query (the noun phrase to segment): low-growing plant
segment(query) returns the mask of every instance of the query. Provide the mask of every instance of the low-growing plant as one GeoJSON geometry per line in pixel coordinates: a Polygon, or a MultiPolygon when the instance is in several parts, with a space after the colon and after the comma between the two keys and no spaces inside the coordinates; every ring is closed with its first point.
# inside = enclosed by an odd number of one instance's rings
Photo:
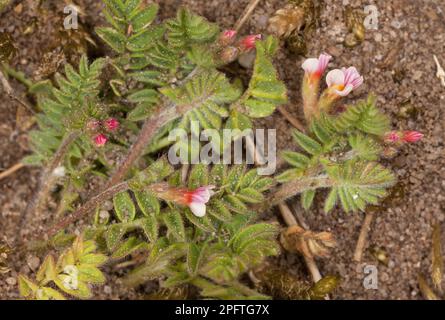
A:
{"type": "MultiPolygon", "coordinates": [[[[258,175],[257,169],[247,164],[217,164],[171,165],[166,156],[168,147],[175,143],[167,137],[171,129],[182,128],[192,137],[191,122],[197,121],[203,129],[248,129],[253,127],[253,119],[270,116],[279,105],[287,101],[286,89],[272,62],[279,45],[275,38],[252,35],[239,38],[234,30],[220,31],[219,27],[181,7],[175,17],[162,22],[156,20],[158,5],[143,6],[141,0],[105,0],[104,14],[110,26],[96,28],[97,35],[112,49],[112,55],[89,62],[83,55],[78,66],[65,65],[65,74],[31,85],[30,92],[36,95],[38,107],[42,112],[37,115],[38,129],[30,133],[30,142],[34,153],[24,159],[25,164],[43,166],[38,192],[24,214],[23,222],[29,221],[29,216],[47,210],[46,203],[58,184],[59,220],[43,232],[40,237],[48,247],[65,247],[57,263],[49,254],[33,281],[19,275],[20,293],[28,299],[63,298],[65,294],[81,298],[91,297],[90,285],[101,283],[106,279],[98,267],[106,261],[110,264],[124,260],[137,267],[128,271],[123,280],[126,285],[136,286],[150,280],[159,280],[163,295],[170,295],[177,288],[197,287],[201,297],[228,299],[261,299],[270,297],[257,291],[240,279],[246,272],[262,265],[266,258],[281,253],[277,238],[281,228],[275,223],[260,220],[260,213],[300,193],[303,207],[309,210],[319,189],[330,189],[325,204],[325,211],[331,211],[338,201],[345,211],[364,210],[367,204],[377,204],[394,182],[394,174],[377,162],[381,156],[391,156],[403,143],[418,140],[419,133],[390,131],[389,120],[377,107],[373,97],[351,106],[339,106],[338,101],[363,81],[354,68],[331,71],[327,77],[328,88],[319,96],[319,83],[330,57],[324,54],[318,59],[308,59],[303,65],[305,72],[302,88],[307,132],[294,131],[293,135],[301,151],[285,151],[282,157],[293,167],[274,177],[258,175]],[[251,78],[247,86],[223,73],[221,68],[252,49],[257,51],[251,78]],[[82,218],[88,222],[74,242],[69,227],[82,218]],[[91,191],[91,180],[100,186],[91,191]],[[137,136],[132,143],[127,136],[137,136]]],[[[326,291],[315,294],[308,286],[303,294],[305,298],[320,298],[326,291]]],[[[311,238],[316,245],[321,235],[305,233],[300,237],[311,238]]],[[[223,142],[223,149],[242,136],[235,136],[223,142]]],[[[332,239],[322,239],[327,247],[332,246],[332,239]]],[[[190,158],[195,150],[188,148],[190,158]]]]}

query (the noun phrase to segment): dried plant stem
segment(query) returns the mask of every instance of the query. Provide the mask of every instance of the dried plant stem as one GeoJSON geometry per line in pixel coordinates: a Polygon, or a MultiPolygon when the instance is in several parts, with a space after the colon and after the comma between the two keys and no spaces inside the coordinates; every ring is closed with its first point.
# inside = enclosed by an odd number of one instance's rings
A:
{"type": "Polygon", "coordinates": [[[53,236],[63,229],[67,227],[71,224],[80,219],[92,211],[98,206],[115,195],[121,192],[128,190],[129,186],[128,182],[122,182],[111,187],[93,197],[89,200],[72,214],[58,222],[43,234],[49,238],[53,236]]]}
{"type": "Polygon", "coordinates": [[[289,123],[293,125],[294,127],[302,132],[306,132],[306,129],[304,125],[296,118],[289,113],[283,106],[279,106],[277,109],[289,123]]]}
{"type": "MultiPolygon", "coordinates": [[[[286,223],[289,227],[294,225],[298,225],[298,223],[292,212],[288,206],[284,202],[277,205],[283,218],[286,223]]],[[[309,257],[304,255],[305,262],[308,269],[313,279],[314,283],[315,283],[322,279],[322,277],[317,265],[315,261],[312,257],[309,257]]]]}
{"type": "Polygon", "coordinates": [[[234,28],[237,32],[242,28],[245,23],[250,17],[254,10],[261,0],[251,0],[243,12],[241,16],[235,24],[234,28]]]}
{"type": "Polygon", "coordinates": [[[34,211],[35,215],[40,215],[40,213],[45,204],[52,187],[53,187],[56,178],[53,173],[55,169],[59,166],[65,155],[71,145],[78,137],[80,133],[77,131],[73,131],[66,136],[63,140],[61,144],[56,152],[52,158],[50,162],[41,174],[39,181],[38,190],[26,208],[24,213],[21,217],[19,225],[20,230],[21,230],[31,213],[34,211]]]}
{"type": "Polygon", "coordinates": [[[1,180],[7,177],[17,171],[26,166],[22,163],[17,163],[8,169],[0,173],[0,180],[1,180]]]}
{"type": "Polygon", "coordinates": [[[354,254],[354,261],[359,262],[361,262],[364,249],[368,233],[369,233],[370,227],[372,221],[374,216],[374,212],[370,212],[366,213],[365,218],[362,225],[358,240],[356,246],[354,254]]]}

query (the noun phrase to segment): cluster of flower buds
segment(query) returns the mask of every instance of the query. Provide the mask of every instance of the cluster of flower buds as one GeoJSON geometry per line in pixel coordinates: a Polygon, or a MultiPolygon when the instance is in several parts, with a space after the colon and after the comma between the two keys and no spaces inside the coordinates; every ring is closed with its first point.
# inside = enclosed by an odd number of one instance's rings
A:
{"type": "Polygon", "coordinates": [[[206,205],[214,193],[213,189],[216,187],[211,185],[207,186],[203,186],[193,190],[182,188],[178,188],[172,187],[167,184],[162,183],[153,188],[152,192],[153,192],[160,198],[166,201],[171,201],[176,203],[180,205],[188,206],[194,215],[198,217],[203,217],[206,213],[206,205]]]}
{"type": "Polygon", "coordinates": [[[327,88],[322,94],[320,98],[318,97],[319,91],[320,80],[326,69],[332,57],[326,54],[321,54],[318,59],[316,58],[311,58],[304,61],[302,67],[305,72],[302,89],[302,94],[304,102],[304,110],[306,118],[310,119],[313,116],[318,114],[320,110],[329,111],[336,100],[346,96],[363,83],[363,78],[359,73],[355,67],[344,68],[331,70],[326,77],[327,88]]]}
{"type": "Polygon", "coordinates": [[[382,152],[382,156],[389,159],[397,155],[399,148],[403,145],[409,143],[415,143],[423,138],[423,134],[417,131],[390,131],[384,135],[383,139],[386,145],[382,152]]]}
{"type": "Polygon", "coordinates": [[[385,143],[390,144],[396,144],[413,143],[418,141],[422,139],[423,138],[423,134],[419,132],[415,131],[392,131],[385,134],[384,139],[385,143]]]}
{"type": "Polygon", "coordinates": [[[262,36],[261,34],[251,35],[246,36],[241,39],[235,43],[237,32],[229,29],[222,32],[219,38],[218,43],[222,49],[220,53],[220,60],[226,64],[236,60],[239,55],[250,51],[255,48],[256,41],[261,40],[262,36]]]}
{"type": "Polygon", "coordinates": [[[102,121],[97,120],[93,120],[89,121],[87,125],[87,129],[95,134],[93,139],[94,143],[97,147],[101,147],[105,145],[108,140],[108,138],[104,133],[100,132],[104,129],[109,132],[113,132],[119,128],[119,122],[117,119],[113,118],[109,118],[109,119],[102,121]]]}

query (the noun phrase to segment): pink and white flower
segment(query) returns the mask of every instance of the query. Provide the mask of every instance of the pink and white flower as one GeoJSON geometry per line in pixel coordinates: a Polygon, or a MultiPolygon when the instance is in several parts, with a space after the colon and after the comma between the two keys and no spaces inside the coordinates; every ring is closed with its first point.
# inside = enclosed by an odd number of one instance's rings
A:
{"type": "Polygon", "coordinates": [[[305,71],[305,75],[309,77],[311,79],[320,79],[321,76],[325,71],[332,57],[329,55],[324,53],[320,55],[318,59],[316,58],[311,58],[307,59],[303,62],[302,67],[305,71]]]}
{"type": "Polygon", "coordinates": [[[241,50],[244,51],[250,51],[250,50],[255,48],[255,42],[262,39],[262,35],[261,34],[257,34],[255,35],[251,35],[247,36],[242,39],[241,40],[239,45],[241,50]]]}
{"type": "Polygon", "coordinates": [[[195,216],[200,217],[205,216],[206,212],[206,205],[214,193],[213,188],[214,190],[215,186],[203,186],[205,187],[200,187],[195,190],[185,192],[184,196],[185,204],[188,206],[195,216]]]}
{"type": "Polygon", "coordinates": [[[357,88],[362,84],[364,79],[359,73],[355,67],[351,67],[347,68],[337,69],[332,70],[327,74],[326,79],[327,84],[329,92],[337,96],[343,97],[348,95],[351,91],[357,88]]]}
{"type": "Polygon", "coordinates": [[[94,138],[94,142],[97,147],[102,147],[107,143],[108,139],[104,134],[100,134],[98,135],[94,138]]]}

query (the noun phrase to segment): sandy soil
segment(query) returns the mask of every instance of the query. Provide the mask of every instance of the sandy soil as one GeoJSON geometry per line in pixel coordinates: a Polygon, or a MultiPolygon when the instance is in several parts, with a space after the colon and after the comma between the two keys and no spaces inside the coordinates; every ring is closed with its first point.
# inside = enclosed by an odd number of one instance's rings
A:
{"type": "MultiPolygon", "coordinates": [[[[378,97],[379,106],[392,116],[394,125],[405,130],[418,130],[426,134],[421,143],[408,147],[387,164],[395,169],[400,181],[392,196],[378,212],[369,235],[369,246],[377,246],[385,250],[389,258],[388,266],[377,262],[367,250],[361,264],[355,263],[352,258],[355,245],[363,218],[362,214],[347,215],[339,210],[325,216],[319,208],[305,214],[307,222],[313,230],[327,230],[334,233],[338,241],[338,246],[330,258],[318,261],[322,274],[338,274],[343,278],[342,285],[334,295],[334,299],[421,299],[416,279],[419,272],[427,274],[430,268],[431,224],[444,221],[445,197],[445,151],[443,142],[445,89],[435,77],[434,53],[445,67],[445,54],[443,44],[445,40],[445,5],[433,0],[392,0],[358,1],[325,0],[321,17],[321,26],[313,34],[309,44],[309,56],[316,56],[324,50],[334,56],[331,67],[355,65],[365,77],[365,84],[350,97],[351,101],[366,97],[368,92],[374,92],[378,97]],[[349,50],[341,44],[347,32],[342,13],[342,1],[359,8],[373,3],[379,10],[378,30],[367,30],[365,42],[349,50]],[[378,290],[366,290],[363,285],[365,265],[375,265],[378,271],[378,290]],[[415,110],[406,117],[402,111],[408,104],[415,110]]],[[[13,61],[13,66],[32,77],[48,47],[47,34],[55,28],[48,22],[42,26],[33,24],[40,17],[31,6],[25,5],[22,10],[10,11],[0,18],[0,31],[11,32],[19,52],[13,61]],[[22,36],[24,30],[34,26],[35,32],[22,36]]],[[[0,238],[12,242],[17,238],[14,228],[36,185],[39,170],[26,168],[0,182],[0,238]]],[[[0,143],[1,147],[0,170],[9,168],[30,152],[27,146],[27,128],[23,129],[23,119],[16,120],[17,103],[11,102],[4,94],[0,94],[0,143]]],[[[162,17],[172,16],[176,7],[181,4],[186,6],[227,28],[233,25],[249,0],[160,0],[162,17]]],[[[301,117],[299,91],[302,74],[300,66],[303,59],[283,49],[276,60],[281,76],[290,90],[291,103],[287,107],[296,117],[301,117]]],[[[17,272],[28,274],[34,271],[39,262],[38,256],[15,257],[12,271],[0,277],[0,298],[13,299],[18,297],[15,279],[17,272]]],[[[107,285],[96,290],[98,299],[117,299],[140,298],[153,286],[131,290],[125,289],[116,282],[119,272],[109,269],[109,279],[107,285]]],[[[268,18],[287,2],[283,0],[263,0],[243,30],[246,33],[260,33],[266,30],[268,18]]],[[[278,130],[278,148],[293,148],[288,125],[280,113],[260,123],[278,130]]],[[[104,20],[99,14],[101,5],[99,0],[83,0],[76,3],[86,8],[82,21],[88,30],[104,20]]],[[[300,275],[306,270],[299,255],[287,253],[279,259],[279,263],[300,275]]],[[[49,221],[50,217],[43,216],[34,218],[23,233],[31,233],[49,221]]],[[[24,87],[12,80],[14,90],[21,95],[24,87]]]]}

